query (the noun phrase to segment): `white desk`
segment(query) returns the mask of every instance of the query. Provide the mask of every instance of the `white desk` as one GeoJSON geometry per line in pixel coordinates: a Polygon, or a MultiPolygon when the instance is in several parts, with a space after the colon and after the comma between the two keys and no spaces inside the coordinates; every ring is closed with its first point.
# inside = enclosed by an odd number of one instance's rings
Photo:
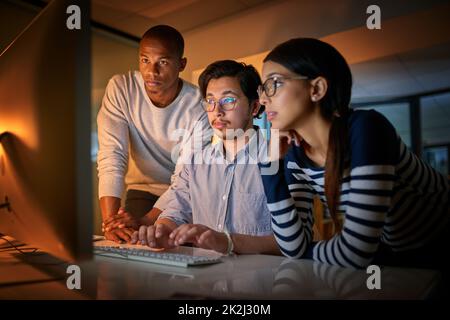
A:
{"type": "Polygon", "coordinates": [[[81,271],[81,290],[67,290],[66,285],[66,264],[43,265],[44,257],[37,257],[42,261],[31,261],[23,262],[23,257],[12,251],[0,252],[0,273],[9,269],[11,280],[15,276],[10,266],[21,266],[23,274],[34,275],[37,280],[41,277],[45,282],[17,285],[5,284],[5,279],[9,276],[2,275],[4,285],[0,284],[0,299],[159,299],[182,298],[283,299],[420,299],[427,298],[437,285],[440,276],[438,272],[430,270],[408,269],[385,267],[381,269],[381,290],[367,290],[366,281],[369,275],[363,270],[354,270],[321,264],[306,260],[292,260],[276,256],[248,255],[224,257],[222,263],[206,266],[185,268],[171,267],[99,256],[95,256],[92,260],[80,263],[81,271]],[[61,280],[48,281],[48,274],[61,280]]]}

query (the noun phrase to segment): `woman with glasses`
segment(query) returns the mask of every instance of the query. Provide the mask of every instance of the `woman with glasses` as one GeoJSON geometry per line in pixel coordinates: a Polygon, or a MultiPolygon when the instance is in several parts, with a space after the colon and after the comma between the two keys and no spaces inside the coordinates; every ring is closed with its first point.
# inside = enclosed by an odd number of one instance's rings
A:
{"type": "Polygon", "coordinates": [[[273,129],[280,130],[280,152],[272,156],[271,161],[280,161],[278,174],[262,176],[269,209],[272,215],[272,227],[279,246],[284,255],[296,258],[309,258],[320,262],[347,267],[362,268],[372,263],[381,264],[432,267],[441,267],[443,262],[445,231],[449,229],[449,185],[447,179],[438,173],[407,149],[388,120],[375,111],[352,111],[349,107],[352,83],[352,76],[348,65],[340,53],[328,44],[316,39],[298,38],[280,44],[268,54],[264,61],[262,76],[264,83],[259,89],[260,103],[264,105],[273,129]],[[314,242],[312,232],[313,220],[312,205],[314,195],[319,197],[336,226],[336,233],[331,239],[314,242]]]}
{"type": "Polygon", "coordinates": [[[265,154],[267,141],[253,126],[253,119],[265,111],[258,102],[257,88],[261,83],[260,77],[254,67],[229,60],[214,62],[204,70],[199,79],[199,86],[203,99],[202,104],[217,138],[216,142],[206,147],[187,161],[169,189],[167,205],[153,226],[142,226],[133,236],[133,243],[137,242],[158,248],[166,248],[179,245],[192,244],[197,247],[214,250],[225,254],[236,253],[254,253],[281,254],[272,232],[269,212],[258,165],[259,154],[265,154]]]}

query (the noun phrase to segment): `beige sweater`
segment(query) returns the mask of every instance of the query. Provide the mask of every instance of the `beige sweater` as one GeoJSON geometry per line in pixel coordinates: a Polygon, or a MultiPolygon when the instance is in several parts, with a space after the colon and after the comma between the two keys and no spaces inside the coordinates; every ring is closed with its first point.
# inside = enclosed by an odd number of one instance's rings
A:
{"type": "Polygon", "coordinates": [[[108,83],[101,107],[97,117],[99,148],[97,160],[99,183],[99,197],[110,196],[121,198],[124,190],[124,183],[128,189],[147,191],[156,195],[162,195],[168,187],[171,181],[171,175],[180,170],[170,155],[182,147],[178,140],[180,133],[185,138],[200,130],[210,130],[206,113],[202,108],[200,102],[201,96],[198,88],[183,80],[183,87],[179,95],[169,106],[162,108],[155,107],[146,93],[142,76],[139,71],[134,71],[127,74],[114,76],[108,83]]]}

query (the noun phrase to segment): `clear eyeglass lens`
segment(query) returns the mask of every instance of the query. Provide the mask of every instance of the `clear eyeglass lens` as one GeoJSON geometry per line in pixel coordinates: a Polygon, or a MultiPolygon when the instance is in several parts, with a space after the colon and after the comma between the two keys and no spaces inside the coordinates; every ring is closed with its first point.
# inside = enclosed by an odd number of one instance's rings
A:
{"type": "Polygon", "coordinates": [[[264,86],[265,87],[264,90],[267,96],[269,97],[273,96],[275,92],[276,80],[273,78],[271,78],[267,80],[264,86]]]}
{"type": "Polygon", "coordinates": [[[236,98],[227,97],[223,98],[216,102],[214,99],[210,99],[202,100],[202,104],[204,109],[208,112],[213,112],[216,106],[216,105],[220,105],[221,108],[226,111],[233,110],[236,102],[236,98]]]}
{"type": "Polygon", "coordinates": [[[236,100],[236,99],[228,97],[227,97],[220,100],[219,103],[224,110],[232,110],[234,107],[236,100]]]}

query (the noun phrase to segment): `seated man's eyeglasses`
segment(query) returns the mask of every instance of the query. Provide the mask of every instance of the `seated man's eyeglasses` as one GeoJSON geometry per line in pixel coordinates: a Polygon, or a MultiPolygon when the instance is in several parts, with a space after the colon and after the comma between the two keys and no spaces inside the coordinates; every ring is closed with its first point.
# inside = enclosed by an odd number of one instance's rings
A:
{"type": "Polygon", "coordinates": [[[271,97],[275,95],[277,90],[277,88],[281,87],[284,83],[283,81],[288,80],[295,80],[300,79],[298,80],[310,79],[306,76],[295,76],[291,77],[273,77],[269,78],[264,82],[262,86],[260,85],[257,90],[259,98],[260,97],[261,97],[263,92],[265,93],[266,97],[271,97]]]}
{"type": "Polygon", "coordinates": [[[203,107],[206,112],[213,112],[217,104],[219,105],[222,110],[226,111],[230,111],[234,110],[236,106],[237,98],[233,97],[223,97],[217,101],[211,98],[206,98],[201,101],[201,103],[203,107]]]}

